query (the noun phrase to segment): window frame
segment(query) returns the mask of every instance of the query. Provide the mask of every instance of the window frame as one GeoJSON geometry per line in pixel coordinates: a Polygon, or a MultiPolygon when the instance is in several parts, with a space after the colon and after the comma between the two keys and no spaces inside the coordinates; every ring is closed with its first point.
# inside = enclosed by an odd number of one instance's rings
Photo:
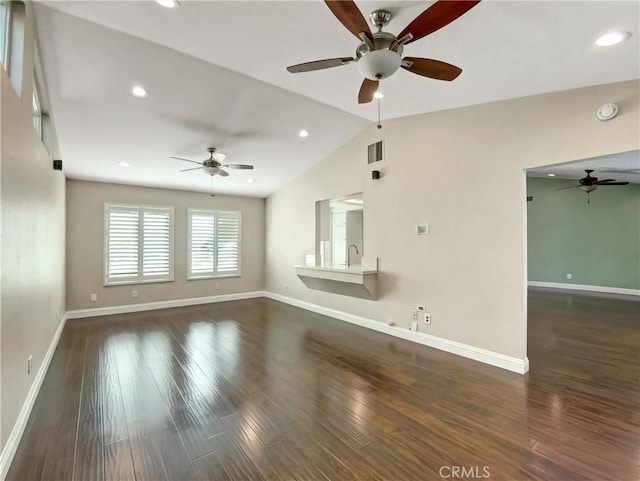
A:
{"type": "Polygon", "coordinates": [[[103,286],[134,285],[156,283],[173,282],[175,274],[175,237],[174,233],[175,227],[175,214],[173,206],[157,206],[133,204],[104,203],[104,229],[103,252],[103,286]],[[138,272],[136,278],[129,278],[122,280],[109,280],[109,213],[112,208],[136,210],[138,214],[138,272]],[[144,276],[144,213],[147,211],[160,211],[169,213],[169,273],[167,277],[144,276]]]}
{"type": "Polygon", "coordinates": [[[39,86],[36,73],[34,68],[34,77],[32,97],[32,122],[40,140],[43,141],[44,137],[43,119],[43,115],[42,104],[39,86]]]}
{"type": "Polygon", "coordinates": [[[2,0],[4,1],[0,1],[1,4],[5,5],[5,19],[3,27],[4,31],[4,35],[2,47],[2,51],[0,53],[0,62],[7,73],[9,72],[9,61],[11,37],[12,15],[12,1],[6,1],[2,0]]]}
{"type": "Polygon", "coordinates": [[[196,208],[187,208],[187,281],[195,280],[242,277],[242,212],[235,210],[207,209],[196,208]],[[237,260],[238,270],[231,273],[218,273],[218,235],[217,226],[214,233],[214,269],[212,273],[193,275],[191,262],[192,258],[192,219],[194,213],[203,213],[212,215],[217,225],[218,214],[233,214],[238,218],[237,245],[237,260]]]}
{"type": "Polygon", "coordinates": [[[25,44],[26,22],[26,4],[24,0],[9,0],[8,2],[6,36],[5,40],[3,66],[18,97],[22,98],[25,63],[25,44]]]}

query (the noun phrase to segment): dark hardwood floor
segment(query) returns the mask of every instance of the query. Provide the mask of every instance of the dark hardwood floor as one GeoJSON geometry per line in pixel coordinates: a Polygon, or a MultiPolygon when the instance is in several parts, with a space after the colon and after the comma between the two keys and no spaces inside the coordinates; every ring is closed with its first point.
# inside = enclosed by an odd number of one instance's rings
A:
{"type": "Polygon", "coordinates": [[[295,481],[488,479],[493,480],[638,480],[640,473],[640,301],[536,290],[529,296],[529,342],[530,374],[522,376],[265,299],[259,299],[73,321],[66,326],[8,477],[12,480],[144,480],[295,481]]]}

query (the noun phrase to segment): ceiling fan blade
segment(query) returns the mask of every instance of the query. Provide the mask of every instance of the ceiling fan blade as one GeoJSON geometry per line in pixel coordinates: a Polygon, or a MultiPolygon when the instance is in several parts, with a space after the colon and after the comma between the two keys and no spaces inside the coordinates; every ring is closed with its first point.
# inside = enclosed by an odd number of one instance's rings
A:
{"type": "Polygon", "coordinates": [[[405,43],[408,44],[434,32],[450,23],[478,4],[480,0],[462,1],[439,0],[428,8],[412,21],[396,38],[401,38],[410,33],[414,37],[405,43]]]}
{"type": "Polygon", "coordinates": [[[178,160],[185,161],[197,164],[202,165],[202,163],[187,159],[178,157],[175,157],[171,156],[170,158],[178,160]]]}
{"type": "Polygon", "coordinates": [[[359,9],[353,1],[349,0],[325,0],[325,2],[328,7],[337,18],[352,34],[358,38],[360,33],[363,32],[370,38],[372,37],[369,25],[359,9]]]}
{"type": "Polygon", "coordinates": [[[599,181],[600,182],[596,182],[595,185],[603,186],[612,185],[627,185],[630,183],[628,182],[605,182],[603,183],[599,181]]]}
{"type": "Polygon", "coordinates": [[[458,67],[438,60],[414,57],[404,57],[402,68],[416,74],[435,79],[442,80],[451,81],[458,77],[463,70],[458,67]],[[404,65],[406,61],[408,65],[404,65]]]}
{"type": "Polygon", "coordinates": [[[343,57],[341,58],[337,58],[320,60],[316,61],[307,62],[287,67],[287,70],[291,73],[299,73],[318,70],[340,66],[345,65],[351,63],[355,61],[355,59],[351,57],[343,57]]]}
{"type": "Polygon", "coordinates": [[[179,172],[184,172],[196,170],[200,170],[202,168],[200,167],[194,167],[196,168],[191,168],[179,170],[179,172]]]}
{"type": "Polygon", "coordinates": [[[358,104],[368,103],[372,101],[379,84],[379,81],[375,80],[370,80],[365,78],[361,86],[358,97],[358,104]]]}
{"type": "Polygon", "coordinates": [[[224,164],[223,167],[234,169],[249,170],[254,169],[254,165],[242,164],[224,164]]]}
{"type": "Polygon", "coordinates": [[[614,179],[603,179],[601,180],[597,180],[596,183],[604,183],[613,182],[616,180],[614,179]]]}
{"type": "Polygon", "coordinates": [[[582,185],[572,185],[574,186],[570,186],[554,189],[557,190],[561,190],[573,188],[580,187],[582,187],[582,185]]]}
{"type": "Polygon", "coordinates": [[[218,174],[223,177],[225,177],[229,176],[229,173],[221,169],[218,169],[217,175],[218,174]]]}

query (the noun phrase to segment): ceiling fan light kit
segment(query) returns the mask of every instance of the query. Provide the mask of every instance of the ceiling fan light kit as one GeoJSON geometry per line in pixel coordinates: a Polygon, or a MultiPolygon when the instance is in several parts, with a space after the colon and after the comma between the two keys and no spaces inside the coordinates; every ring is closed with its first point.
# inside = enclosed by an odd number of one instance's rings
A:
{"type": "Polygon", "coordinates": [[[357,63],[357,68],[361,75],[366,78],[372,80],[380,80],[385,79],[391,76],[401,67],[402,61],[401,57],[397,52],[390,50],[374,50],[363,55],[357,63]]]}
{"type": "Polygon", "coordinates": [[[356,62],[358,71],[364,78],[358,97],[359,104],[371,102],[381,80],[388,78],[401,68],[422,76],[439,80],[451,81],[459,76],[462,70],[455,66],[438,60],[413,57],[402,57],[404,46],[436,31],[452,22],[476,5],[481,0],[438,0],[419,15],[397,36],[381,30],[392,20],[392,13],[386,10],[376,10],[369,15],[370,22],[377,28],[377,32],[372,33],[368,24],[361,12],[352,0],[343,0],[339,1],[325,0],[326,5],[341,23],[362,42],[357,47],[355,57],[344,57],[307,62],[287,67],[290,73],[300,73],[341,66],[356,62]]]}

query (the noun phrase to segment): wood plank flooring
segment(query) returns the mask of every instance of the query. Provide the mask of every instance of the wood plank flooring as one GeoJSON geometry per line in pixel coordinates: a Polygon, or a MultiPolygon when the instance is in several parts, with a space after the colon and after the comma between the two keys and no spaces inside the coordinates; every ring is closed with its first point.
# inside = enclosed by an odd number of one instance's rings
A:
{"type": "Polygon", "coordinates": [[[65,328],[7,479],[12,480],[112,481],[117,480],[312,481],[398,481],[456,479],[637,481],[640,471],[640,302],[599,296],[532,290],[529,297],[529,375],[522,376],[367,330],[267,299],[258,299],[72,321],[65,328]]]}

